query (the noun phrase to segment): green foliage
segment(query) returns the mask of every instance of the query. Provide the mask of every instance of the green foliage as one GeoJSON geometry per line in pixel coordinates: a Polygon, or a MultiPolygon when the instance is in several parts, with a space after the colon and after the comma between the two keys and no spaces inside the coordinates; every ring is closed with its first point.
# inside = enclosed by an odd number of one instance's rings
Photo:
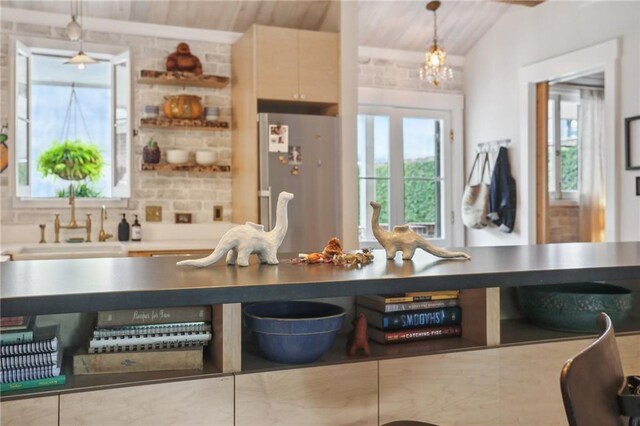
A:
{"type": "Polygon", "coordinates": [[[79,140],[66,140],[62,142],[54,141],[49,149],[42,153],[38,159],[37,170],[45,177],[50,175],[54,175],[66,180],[80,180],[89,179],[94,182],[98,181],[101,177],[104,164],[104,160],[102,155],[96,145],[84,143],[79,140]]]}
{"type": "Polygon", "coordinates": [[[146,145],[147,147],[152,148],[154,149],[158,147],[158,143],[152,138],[150,138],[146,145]]]}
{"type": "MultiPolygon", "coordinates": [[[[436,219],[437,201],[437,182],[420,179],[421,178],[436,178],[436,162],[432,159],[419,159],[421,160],[407,161],[404,162],[405,172],[404,192],[405,203],[404,210],[406,223],[435,223],[436,219]]],[[[389,223],[389,218],[388,214],[389,210],[388,202],[389,194],[389,181],[381,179],[375,181],[375,201],[381,205],[380,223],[389,223]]],[[[388,164],[376,165],[375,176],[388,176],[388,164]]]]}
{"type": "Polygon", "coordinates": [[[562,172],[561,183],[561,187],[562,191],[578,191],[578,151],[576,146],[561,146],[561,168],[562,172]]]}
{"type": "MultiPolygon", "coordinates": [[[[101,191],[97,189],[92,187],[85,182],[75,185],[74,191],[75,197],[80,198],[97,198],[101,195],[101,191]]],[[[57,191],[56,195],[60,198],[65,198],[69,197],[69,188],[62,188],[57,191]]]]}

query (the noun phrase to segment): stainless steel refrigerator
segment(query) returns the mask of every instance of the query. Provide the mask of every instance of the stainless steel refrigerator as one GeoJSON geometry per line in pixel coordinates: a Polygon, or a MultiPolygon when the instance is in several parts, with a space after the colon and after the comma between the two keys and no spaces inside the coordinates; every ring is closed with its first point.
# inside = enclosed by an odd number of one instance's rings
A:
{"type": "Polygon", "coordinates": [[[341,226],[339,140],[339,126],[337,117],[324,116],[270,113],[259,114],[259,181],[260,219],[266,230],[271,230],[275,225],[278,194],[283,190],[295,194],[288,206],[288,232],[278,252],[282,253],[307,253],[322,250],[330,238],[335,237],[341,238],[341,226]]]}

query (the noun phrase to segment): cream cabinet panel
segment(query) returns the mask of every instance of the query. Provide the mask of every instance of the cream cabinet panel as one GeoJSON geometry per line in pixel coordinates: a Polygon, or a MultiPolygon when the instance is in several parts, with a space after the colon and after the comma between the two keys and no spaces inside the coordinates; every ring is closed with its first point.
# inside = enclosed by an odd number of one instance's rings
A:
{"type": "Polygon", "coordinates": [[[293,101],[298,99],[299,95],[298,80],[298,30],[264,26],[256,26],[257,97],[263,99],[293,101]]]}
{"type": "Polygon", "coordinates": [[[339,39],[338,34],[300,30],[299,35],[299,85],[300,99],[304,101],[311,100],[315,102],[339,103],[339,39]]]}
{"type": "Polygon", "coordinates": [[[321,367],[305,368],[250,374],[236,375],[236,426],[260,426],[265,425],[290,426],[304,426],[376,425],[378,420],[378,363],[374,361],[321,367]]]}
{"type": "Polygon", "coordinates": [[[398,420],[415,420],[444,425],[475,425],[480,424],[497,425],[499,418],[498,349],[481,350],[380,361],[380,385],[379,394],[380,424],[398,420]]]}
{"type": "Polygon", "coordinates": [[[31,398],[12,401],[4,401],[0,403],[0,425],[5,426],[58,426],[58,396],[50,396],[48,397],[31,398]]]}
{"type": "Polygon", "coordinates": [[[227,377],[182,381],[150,385],[134,386],[104,390],[64,394],[60,396],[60,425],[113,425],[117,424],[136,425],[226,425],[233,426],[233,396],[234,380],[232,376],[227,377]]]}

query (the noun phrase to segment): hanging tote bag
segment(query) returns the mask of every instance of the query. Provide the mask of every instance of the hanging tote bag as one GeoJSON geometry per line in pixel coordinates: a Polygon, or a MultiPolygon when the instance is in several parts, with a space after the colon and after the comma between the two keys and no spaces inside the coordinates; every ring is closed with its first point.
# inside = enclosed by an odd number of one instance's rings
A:
{"type": "MultiPolygon", "coordinates": [[[[472,179],[475,171],[480,168],[479,160],[483,154],[479,153],[476,156],[465,187],[462,200],[461,213],[463,224],[469,228],[474,229],[481,229],[487,226],[490,222],[487,218],[489,199],[490,185],[485,182],[485,171],[489,166],[488,153],[485,153],[483,158],[479,181],[477,185],[471,185],[472,179]]],[[[488,174],[490,177],[490,170],[488,174]]]]}

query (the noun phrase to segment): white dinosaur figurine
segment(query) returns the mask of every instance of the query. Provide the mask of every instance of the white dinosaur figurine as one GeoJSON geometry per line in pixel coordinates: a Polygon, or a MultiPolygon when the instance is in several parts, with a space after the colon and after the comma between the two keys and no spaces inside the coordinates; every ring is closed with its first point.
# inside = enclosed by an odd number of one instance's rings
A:
{"type": "Polygon", "coordinates": [[[401,251],[403,260],[411,260],[417,248],[420,248],[435,256],[443,258],[460,258],[471,259],[468,254],[461,252],[452,252],[435,246],[431,244],[422,237],[410,229],[408,225],[395,226],[392,231],[386,231],[379,226],[379,218],[381,206],[373,201],[369,203],[373,209],[373,214],[371,220],[371,225],[374,236],[386,251],[387,259],[393,259],[397,251],[401,251]]]}
{"type": "Polygon", "coordinates": [[[187,266],[206,267],[218,261],[226,254],[226,262],[230,265],[248,266],[250,254],[256,254],[261,262],[273,265],[278,264],[277,252],[286,234],[288,226],[287,209],[288,202],[294,198],[293,194],[284,191],[279,194],[276,212],[276,224],[273,230],[265,233],[263,225],[250,222],[232,228],[223,235],[215,250],[208,256],[204,258],[177,262],[177,266],[187,266]]]}

